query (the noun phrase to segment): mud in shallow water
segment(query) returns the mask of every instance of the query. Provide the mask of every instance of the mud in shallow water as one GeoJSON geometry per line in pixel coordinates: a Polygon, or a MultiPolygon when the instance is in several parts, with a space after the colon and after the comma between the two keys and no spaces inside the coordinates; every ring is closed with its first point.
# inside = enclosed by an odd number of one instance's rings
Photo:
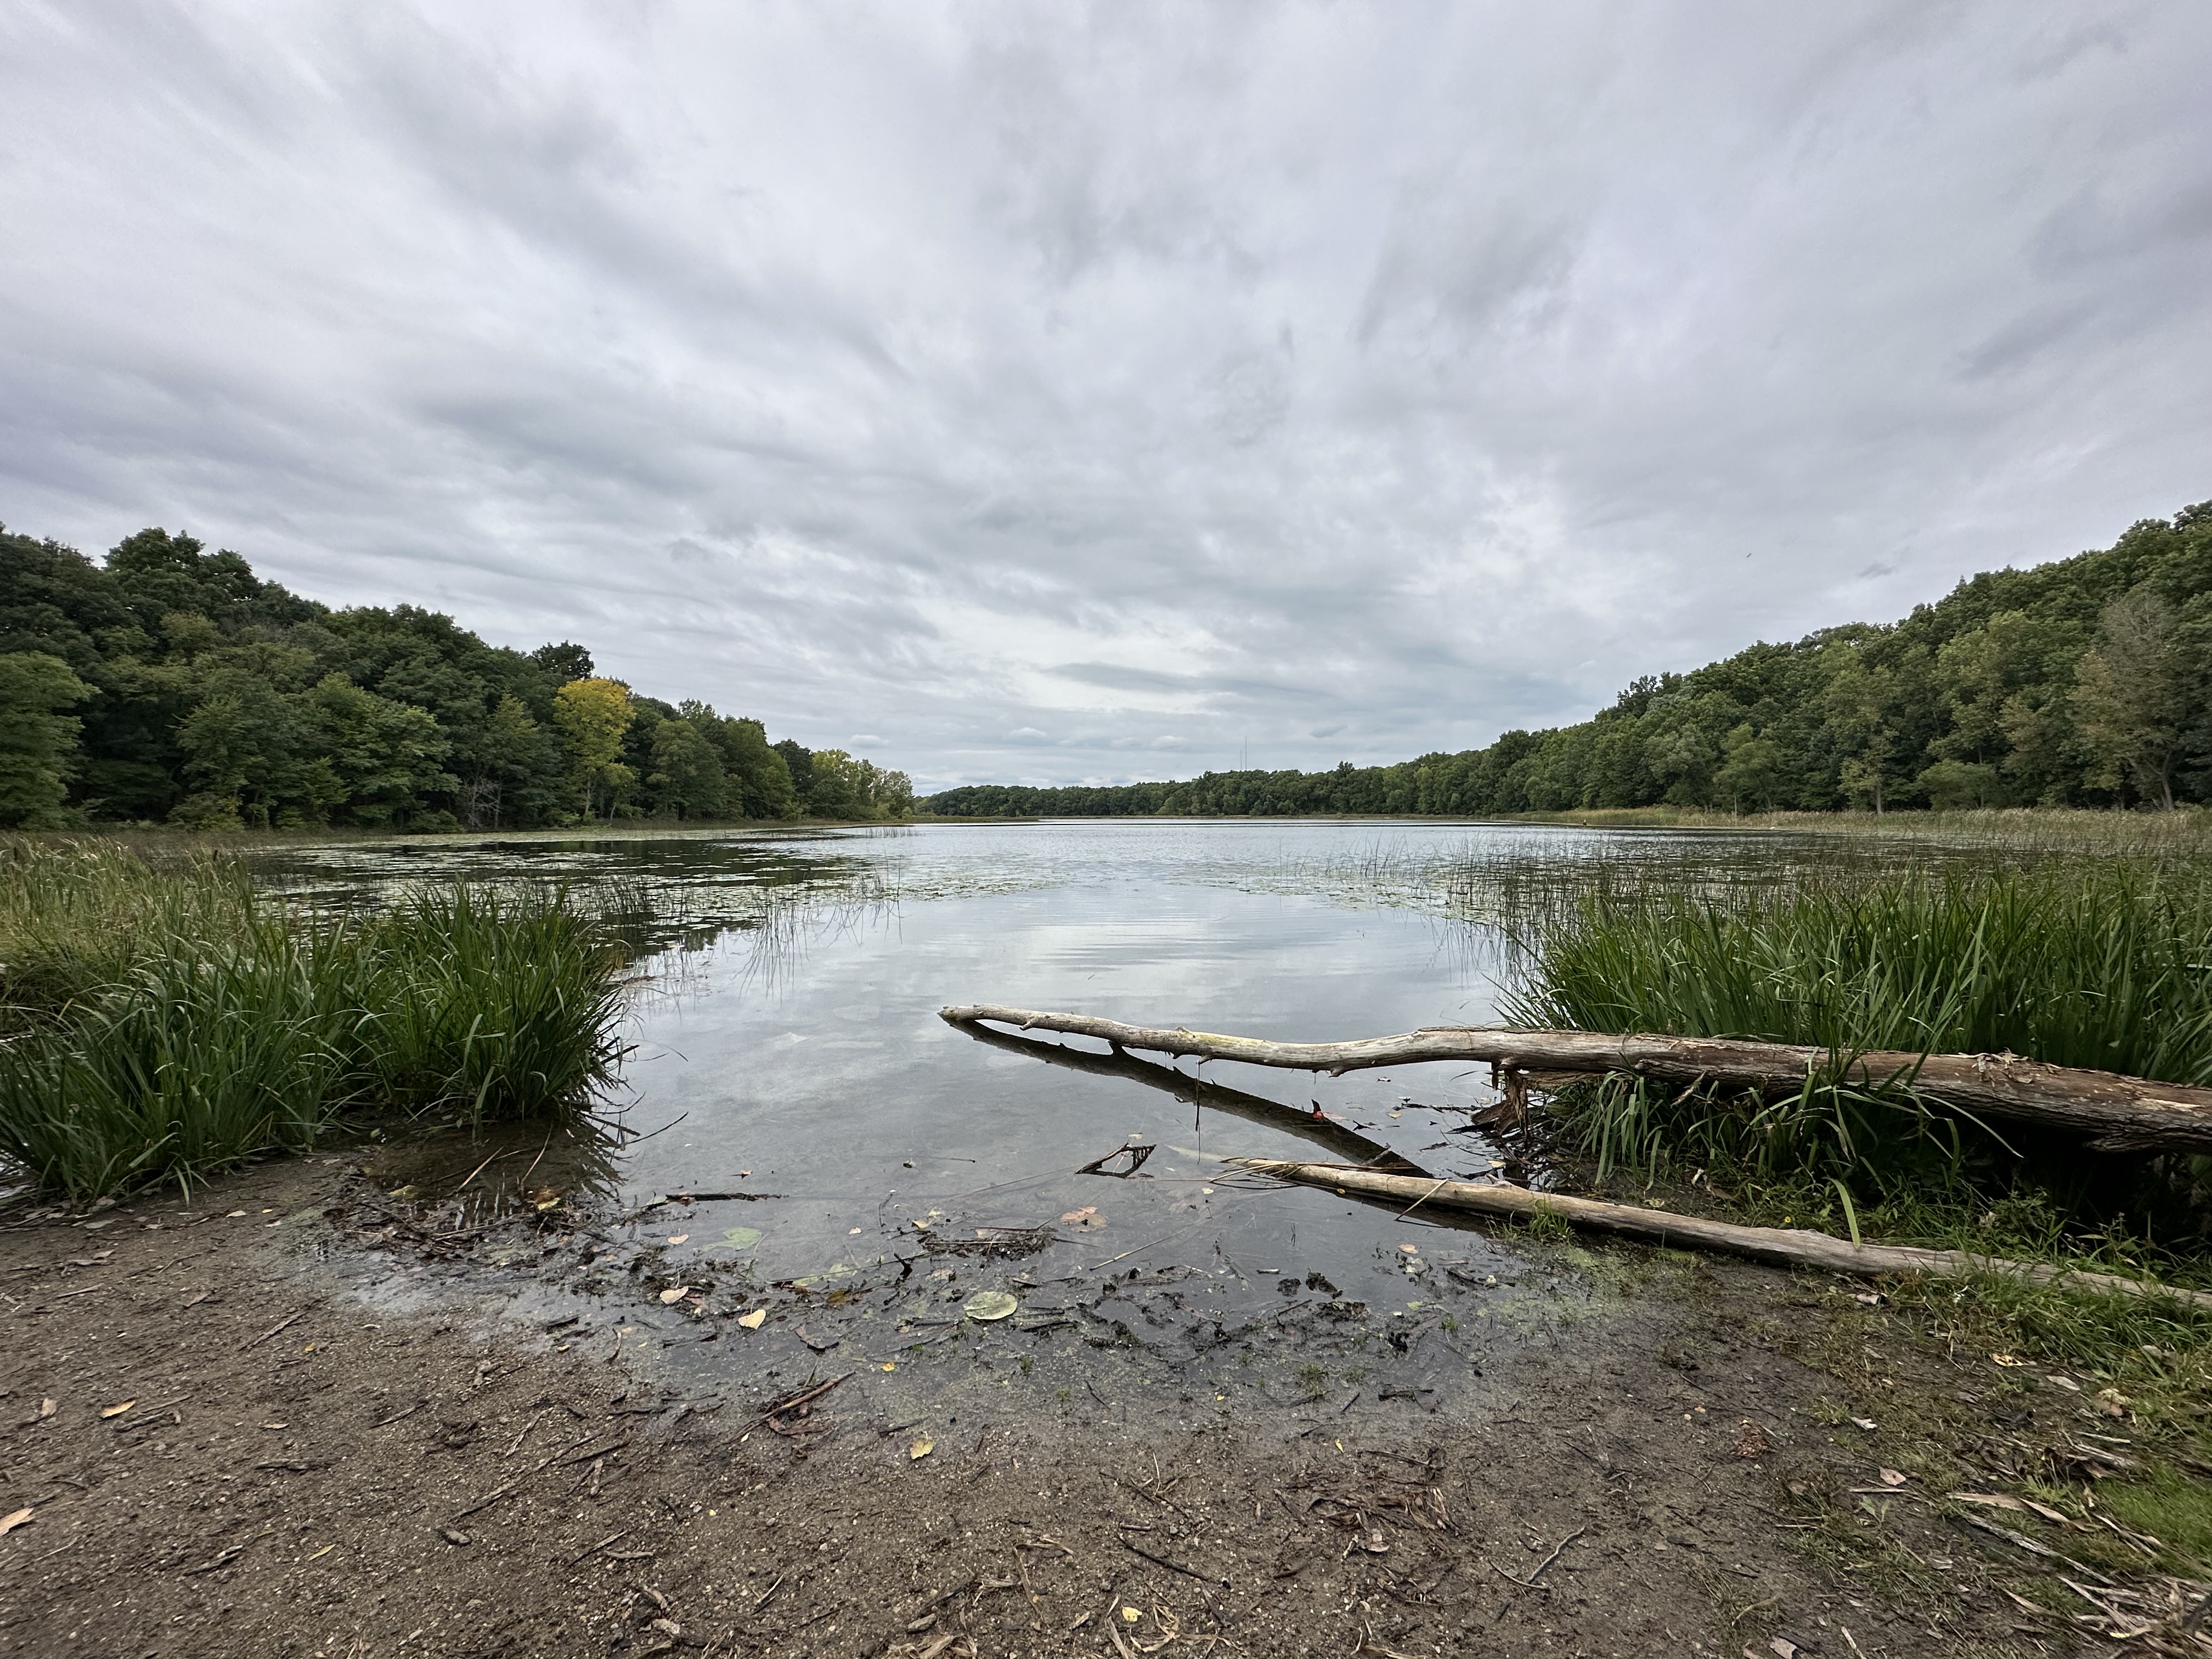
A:
{"type": "Polygon", "coordinates": [[[604,1225],[605,1241],[534,1209],[467,1227],[368,1180],[363,1158],[270,1167],[196,1197],[76,1218],[13,1218],[0,1241],[13,1336],[0,1376],[8,1503],[34,1513],[0,1538],[0,1653],[130,1655],[1054,1655],[1200,1649],[1261,1655],[1770,1652],[1776,1639],[1810,1655],[2074,1651],[2068,1631],[2024,1618],[2005,1593],[2011,1567],[1933,1511],[1968,1427],[1972,1376],[1844,1286],[1662,1255],[1424,1233],[1433,1328],[1299,1279],[1188,1264],[1052,1283],[1036,1257],[915,1250],[826,1288],[780,1290],[758,1331],[729,1316],[750,1293],[662,1303],[670,1232],[691,1226],[682,1205],[604,1225]],[[1883,1353],[1881,1373],[1846,1380],[1803,1350],[1810,1334],[1883,1353]],[[980,1324],[958,1312],[977,1288],[1008,1287],[1025,1312],[980,1324]],[[1892,1498],[1860,1500],[1886,1463],[1923,1472],[1892,1498]],[[1445,1255],[1496,1266],[1497,1285],[1452,1279],[1445,1255]]]}

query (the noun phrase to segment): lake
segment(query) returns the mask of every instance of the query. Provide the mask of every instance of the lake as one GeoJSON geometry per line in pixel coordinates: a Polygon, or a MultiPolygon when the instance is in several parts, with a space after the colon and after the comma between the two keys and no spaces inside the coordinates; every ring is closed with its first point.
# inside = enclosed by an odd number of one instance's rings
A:
{"type": "Polygon", "coordinates": [[[1876,843],[1838,838],[1426,823],[1100,820],[812,831],[495,837],[289,848],[264,859],[264,876],[280,890],[356,895],[420,878],[562,883],[604,897],[639,953],[631,1053],[617,1102],[627,1136],[599,1202],[607,1249],[587,1259],[675,1285],[709,1279],[806,1298],[866,1289],[905,1330],[980,1284],[1008,1284],[1030,1304],[1039,1287],[1135,1273],[1188,1275],[1173,1308],[1196,1319],[1174,1340],[1200,1346],[1291,1291],[1416,1322],[1440,1299],[1525,1271],[1513,1248],[1471,1226],[1256,1182],[1223,1164],[1236,1156],[1357,1160],[1388,1151],[1433,1176],[1473,1176],[1500,1167],[1501,1152],[1467,1121],[1495,1097],[1486,1069],[1434,1066],[1327,1078],[1221,1063],[1110,1066],[1097,1042],[1046,1051],[1018,1038],[981,1039],[938,1018],[945,1004],[989,1002],[1291,1040],[1337,1039],[1498,1020],[1512,969],[1514,927],[1602,881],[1771,882],[1813,866],[1897,856],[1876,843]],[[1151,1147],[1134,1174],[1081,1171],[1124,1146],[1151,1147]],[[942,1258],[928,1297],[903,1289],[915,1268],[942,1258]]]}

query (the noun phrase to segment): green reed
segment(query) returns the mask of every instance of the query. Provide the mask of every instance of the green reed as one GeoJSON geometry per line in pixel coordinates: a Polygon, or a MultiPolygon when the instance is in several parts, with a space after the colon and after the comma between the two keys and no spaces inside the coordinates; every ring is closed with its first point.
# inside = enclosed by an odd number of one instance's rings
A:
{"type": "Polygon", "coordinates": [[[40,1189],[78,1198],[167,1182],[190,1183],[253,1156],[305,1149],[345,1113],[434,1115],[479,1126],[490,1120],[553,1117],[585,1109],[620,1060],[622,955],[561,894],[486,894],[460,885],[407,891],[374,912],[332,912],[262,901],[234,865],[204,859],[161,871],[112,846],[21,842],[0,848],[0,1018],[11,1035],[0,1042],[0,1164],[40,1189]]]}
{"type": "Polygon", "coordinates": [[[1670,1148],[1692,1157],[1839,1174],[1869,1166],[1952,1167],[1987,1135],[1970,1121],[1931,1110],[1906,1088],[1861,1088],[1840,1082],[1841,1062],[1871,1048],[1928,1053],[2009,1051],[2055,1063],[2196,1085],[2212,1084],[2212,879],[2203,865],[2054,860],[2014,870],[1866,872],[1805,878],[1785,887],[1689,890],[1664,884],[1595,892],[1546,921],[1524,939],[1526,968],[1507,1017],[1535,1026],[1750,1038],[1820,1046],[1839,1061],[1784,1099],[1729,1099],[1619,1080],[1583,1092],[1568,1113],[1602,1164],[1651,1163],[1670,1148]]]}

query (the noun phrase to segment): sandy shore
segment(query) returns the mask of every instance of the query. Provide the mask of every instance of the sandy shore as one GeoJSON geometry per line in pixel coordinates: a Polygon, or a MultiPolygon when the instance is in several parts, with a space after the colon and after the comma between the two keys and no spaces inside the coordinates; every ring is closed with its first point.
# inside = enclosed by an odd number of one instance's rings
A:
{"type": "Polygon", "coordinates": [[[1965,1462],[1982,1380],[1845,1283],[1638,1251],[1551,1262],[1544,1273],[1598,1283],[1568,1319],[1536,1317],[1369,1343],[1366,1316],[1310,1297],[1311,1321],[1230,1334],[1206,1362],[1116,1336],[1103,1314],[999,1327],[866,1327],[781,1304],[769,1330],[744,1329],[732,1308],[665,1304],[650,1271],[584,1273],[526,1226],[454,1242],[397,1224],[382,1192],[350,1155],[266,1166],[197,1194],[36,1219],[18,1205],[0,1238],[7,1337],[0,1369],[0,1513],[32,1512],[0,1538],[0,1654],[149,1656],[1056,1655],[1074,1653],[1879,1655],[2073,1651],[2074,1634],[2005,1593],[2027,1559],[1939,1514],[1941,1492],[1986,1477],[1965,1462]],[[772,1408],[835,1377],[810,1403],[772,1408]]]}

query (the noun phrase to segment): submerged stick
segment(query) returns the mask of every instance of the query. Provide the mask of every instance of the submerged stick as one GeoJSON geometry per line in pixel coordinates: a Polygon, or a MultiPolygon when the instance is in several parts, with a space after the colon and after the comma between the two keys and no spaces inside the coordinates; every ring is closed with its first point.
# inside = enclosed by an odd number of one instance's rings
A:
{"type": "Polygon", "coordinates": [[[1618,1234],[1664,1245],[1710,1249],[1776,1265],[1814,1267],[1859,1275],[1920,1273],[1943,1278],[1995,1273],[2095,1292],[2175,1299],[2197,1307],[2212,1308],[2212,1292],[2176,1288],[2151,1282],[1959,1251],[1854,1243],[1808,1230],[1751,1227],[1638,1206],[1532,1191],[1516,1186],[1410,1177],[1344,1166],[1272,1159],[1234,1158],[1235,1165],[1289,1182],[1327,1187],[1339,1193],[1396,1202],[1419,1199],[1428,1206],[1522,1220],[1550,1215],[1586,1230],[1618,1234]]]}
{"type": "Polygon", "coordinates": [[[1488,1061],[1510,1072],[1538,1071],[1587,1075],[1622,1073],[1677,1083],[1795,1093],[1812,1079],[1875,1090],[1899,1090],[1988,1118],[2035,1123],[2088,1134],[2098,1149],[2212,1148],[2212,1089],[2150,1081],[2100,1071],[2052,1066],[2009,1054],[1922,1054],[1890,1051],[1839,1053],[1821,1047],[1646,1034],[1620,1035],[1502,1028],[1440,1028],[1346,1042],[1291,1043],[1173,1029],[1141,1027],[1095,1017],[975,1004],[943,1008],[940,1017],[957,1025],[983,1022],[1089,1036],[1123,1048],[1329,1073],[1426,1061],[1488,1061]]]}
{"type": "Polygon", "coordinates": [[[1422,1174],[1421,1168],[1386,1145],[1334,1120],[1121,1053],[1103,1054],[1060,1043],[1010,1035],[981,1024],[968,1024],[963,1028],[969,1036],[1003,1051],[1024,1054],[1048,1064],[1093,1074],[1124,1078],[1174,1095],[1176,1098],[1306,1140],[1346,1161],[1399,1173],[1422,1174]]]}

